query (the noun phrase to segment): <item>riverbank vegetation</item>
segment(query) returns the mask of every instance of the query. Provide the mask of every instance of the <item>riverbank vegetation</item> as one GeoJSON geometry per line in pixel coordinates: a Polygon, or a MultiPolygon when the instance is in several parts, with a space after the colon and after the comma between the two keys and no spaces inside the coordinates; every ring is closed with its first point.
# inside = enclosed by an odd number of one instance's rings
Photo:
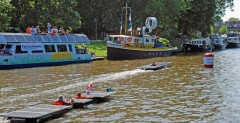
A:
{"type": "Polygon", "coordinates": [[[106,41],[102,41],[98,40],[100,41],[91,41],[89,45],[86,45],[87,48],[89,52],[91,52],[95,54],[95,56],[102,57],[106,57],[107,55],[107,48],[106,41]]]}
{"type": "Polygon", "coordinates": [[[143,26],[146,18],[149,17],[156,17],[158,21],[158,27],[152,33],[170,40],[180,35],[186,35],[190,36],[199,32],[200,32],[204,35],[210,32],[210,26],[215,24],[213,23],[217,21],[222,21],[221,18],[224,14],[226,8],[231,8],[233,5],[233,0],[116,0],[112,1],[100,0],[73,0],[69,1],[57,0],[52,1],[48,0],[0,0],[0,31],[9,31],[9,30],[17,32],[25,32],[26,26],[35,26],[39,25],[42,31],[47,29],[47,23],[49,22],[54,26],[68,30],[72,33],[83,33],[93,38],[103,39],[105,33],[112,34],[119,34],[120,30],[120,22],[121,14],[124,21],[126,18],[125,12],[122,12],[122,7],[124,7],[127,1],[131,8],[132,18],[132,26],[135,31],[137,26],[143,26]]]}

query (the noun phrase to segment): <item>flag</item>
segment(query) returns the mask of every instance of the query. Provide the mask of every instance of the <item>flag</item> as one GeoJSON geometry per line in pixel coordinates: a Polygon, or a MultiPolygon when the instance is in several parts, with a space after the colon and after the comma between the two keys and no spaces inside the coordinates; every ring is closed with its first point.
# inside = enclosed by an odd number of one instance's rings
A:
{"type": "Polygon", "coordinates": [[[132,27],[131,14],[131,10],[130,8],[129,21],[129,26],[128,24],[129,28],[128,31],[132,31],[132,27]]]}
{"type": "Polygon", "coordinates": [[[122,32],[123,17],[123,11],[120,17],[120,36],[122,32]]]}

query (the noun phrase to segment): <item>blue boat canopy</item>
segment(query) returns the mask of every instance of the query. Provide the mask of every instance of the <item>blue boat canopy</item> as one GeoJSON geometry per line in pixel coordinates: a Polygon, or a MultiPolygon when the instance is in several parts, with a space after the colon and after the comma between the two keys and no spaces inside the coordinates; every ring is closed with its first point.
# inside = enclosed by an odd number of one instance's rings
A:
{"type": "Polygon", "coordinates": [[[90,41],[86,35],[82,34],[75,34],[57,35],[32,35],[24,33],[0,33],[0,42],[1,44],[14,43],[71,43],[90,44],[90,41]]]}

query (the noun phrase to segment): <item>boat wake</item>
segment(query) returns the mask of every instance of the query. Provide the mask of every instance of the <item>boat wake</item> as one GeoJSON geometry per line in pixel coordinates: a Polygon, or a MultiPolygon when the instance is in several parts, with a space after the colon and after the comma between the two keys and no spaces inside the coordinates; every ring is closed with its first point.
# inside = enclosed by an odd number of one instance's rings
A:
{"type": "Polygon", "coordinates": [[[137,75],[144,72],[148,72],[143,70],[137,69],[133,70],[114,73],[103,74],[94,76],[89,78],[83,82],[80,78],[73,79],[70,81],[74,81],[74,82],[68,85],[63,86],[59,87],[49,90],[41,91],[36,93],[24,94],[26,95],[9,96],[3,99],[2,97],[0,100],[0,104],[10,103],[8,102],[14,103],[15,101],[32,98],[37,98],[40,96],[45,96],[50,97],[46,95],[51,95],[54,93],[63,92],[69,90],[76,90],[80,87],[82,86],[83,87],[89,83],[87,82],[99,83],[111,81],[114,81],[122,79],[127,79],[129,78],[137,75]]]}

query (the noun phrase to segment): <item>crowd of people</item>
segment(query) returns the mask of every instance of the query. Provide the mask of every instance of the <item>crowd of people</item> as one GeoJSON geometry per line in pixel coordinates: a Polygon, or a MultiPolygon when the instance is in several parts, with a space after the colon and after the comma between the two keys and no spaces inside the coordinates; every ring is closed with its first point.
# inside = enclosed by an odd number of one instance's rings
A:
{"type": "Polygon", "coordinates": [[[35,26],[30,27],[29,25],[26,29],[26,33],[29,34],[35,35],[37,34],[48,35],[46,34],[54,35],[58,35],[56,34],[60,35],[64,35],[69,33],[69,30],[66,30],[66,32],[63,28],[59,28],[58,30],[57,26],[53,26],[49,23],[48,22],[46,31],[44,30],[41,31],[39,26],[33,27],[35,26]]]}

